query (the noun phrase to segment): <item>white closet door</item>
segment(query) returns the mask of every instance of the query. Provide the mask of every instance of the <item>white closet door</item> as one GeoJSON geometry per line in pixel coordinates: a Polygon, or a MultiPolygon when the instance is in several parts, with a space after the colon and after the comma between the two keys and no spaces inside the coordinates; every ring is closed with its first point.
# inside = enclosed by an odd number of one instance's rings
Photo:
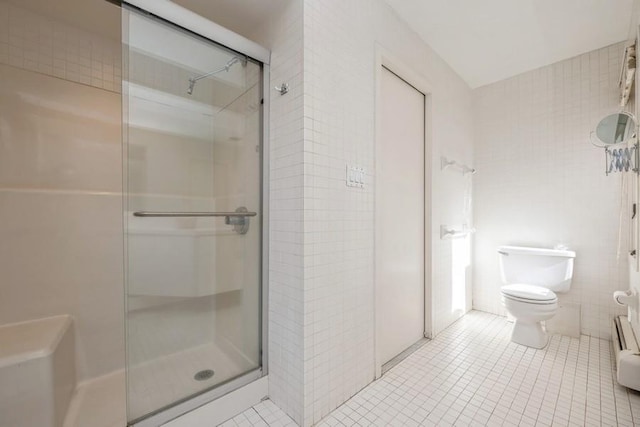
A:
{"type": "Polygon", "coordinates": [[[376,162],[376,280],[379,351],[380,360],[384,364],[419,340],[424,336],[425,314],[424,310],[425,292],[424,267],[425,170],[424,159],[425,129],[425,96],[398,76],[383,67],[381,82],[380,128],[381,134],[376,162]]]}

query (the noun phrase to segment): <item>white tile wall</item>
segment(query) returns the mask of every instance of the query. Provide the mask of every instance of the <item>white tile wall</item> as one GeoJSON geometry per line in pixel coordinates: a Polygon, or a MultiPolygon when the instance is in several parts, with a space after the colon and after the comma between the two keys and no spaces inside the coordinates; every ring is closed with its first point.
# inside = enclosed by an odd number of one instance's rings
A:
{"type": "MultiPolygon", "coordinates": [[[[457,176],[439,171],[440,154],[470,164],[472,157],[471,92],[465,83],[381,1],[318,1],[306,0],[304,4],[304,317],[304,426],[315,423],[371,381],[374,373],[374,299],[373,290],[374,260],[373,255],[374,225],[375,57],[379,44],[432,83],[432,119],[433,161],[429,169],[433,182],[433,272],[431,280],[434,297],[435,333],[439,332],[470,308],[470,300],[463,302],[462,309],[453,309],[451,277],[460,271],[453,271],[451,241],[438,241],[438,224],[460,224],[471,219],[463,217],[457,208],[462,206],[465,190],[470,183],[457,176]],[[367,173],[364,189],[345,187],[344,176],[346,163],[363,166],[367,173]]],[[[468,295],[470,283],[464,276],[463,295],[468,295]]]]}
{"type": "Polygon", "coordinates": [[[73,26],[59,20],[42,15],[5,1],[0,1],[0,63],[111,91],[120,92],[121,68],[120,42],[73,26]]]}
{"type": "Polygon", "coordinates": [[[303,263],[304,259],[303,244],[303,101],[302,70],[303,65],[302,36],[302,1],[292,0],[283,4],[282,9],[267,16],[263,28],[258,28],[251,37],[271,50],[271,87],[278,86],[283,82],[289,83],[289,93],[283,96],[272,90],[270,94],[270,186],[269,313],[269,340],[268,344],[269,368],[269,397],[299,424],[303,422],[303,383],[304,379],[303,328],[303,263]]]}
{"type": "Polygon", "coordinates": [[[621,174],[604,176],[604,152],[589,143],[589,135],[600,118],[617,110],[618,91],[617,86],[623,48],[623,43],[604,48],[474,90],[475,146],[475,160],[478,171],[474,178],[474,207],[476,234],[474,252],[473,308],[494,313],[504,313],[500,300],[500,282],[496,246],[504,244],[513,244],[551,247],[558,243],[566,244],[577,252],[573,284],[569,293],[560,296],[560,303],[580,303],[582,310],[582,333],[596,337],[609,338],[611,316],[621,311],[613,304],[612,291],[628,288],[627,265],[627,223],[623,223],[621,257],[617,259],[620,202],[621,196],[621,174]]]}
{"type": "Polygon", "coordinates": [[[373,60],[372,6],[361,2],[319,2],[305,1],[305,225],[305,362],[304,425],[311,425],[374,379],[373,338],[373,258],[374,96],[375,92],[373,60]],[[344,178],[345,164],[356,164],[366,169],[365,189],[346,187],[344,178]]]}
{"type": "MultiPolygon", "coordinates": [[[[371,381],[374,375],[373,318],[373,253],[375,74],[376,45],[381,44],[433,83],[433,163],[430,168],[433,178],[433,234],[437,234],[440,223],[460,223],[470,220],[457,214],[469,182],[439,173],[439,156],[443,154],[471,163],[471,93],[466,84],[381,1],[321,2],[291,0],[285,4],[283,13],[274,13],[265,26],[248,37],[272,49],[271,74],[272,87],[288,81],[292,89],[284,97],[272,91],[271,114],[271,213],[269,360],[270,398],[302,426],[316,422],[371,381]],[[365,189],[345,187],[344,172],[347,163],[363,167],[367,172],[365,189]]],[[[433,250],[434,267],[432,280],[437,308],[434,329],[436,334],[470,308],[470,299],[462,310],[452,310],[451,273],[451,242],[436,241],[433,250]]],[[[471,290],[466,279],[464,296],[471,290]]]]}

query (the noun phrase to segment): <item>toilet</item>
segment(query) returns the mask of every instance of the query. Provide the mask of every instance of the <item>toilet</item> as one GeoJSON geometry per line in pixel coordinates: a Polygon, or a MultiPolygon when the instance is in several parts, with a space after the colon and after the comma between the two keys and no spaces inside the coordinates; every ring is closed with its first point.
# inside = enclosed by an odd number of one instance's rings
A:
{"type": "Polygon", "coordinates": [[[506,310],[515,320],[511,337],[512,342],[539,349],[546,347],[548,340],[548,336],[541,322],[552,318],[556,313],[558,306],[557,293],[564,293],[569,291],[572,281],[575,252],[564,249],[551,249],[509,246],[502,246],[498,248],[501,279],[504,284],[501,288],[502,302],[506,310]]]}

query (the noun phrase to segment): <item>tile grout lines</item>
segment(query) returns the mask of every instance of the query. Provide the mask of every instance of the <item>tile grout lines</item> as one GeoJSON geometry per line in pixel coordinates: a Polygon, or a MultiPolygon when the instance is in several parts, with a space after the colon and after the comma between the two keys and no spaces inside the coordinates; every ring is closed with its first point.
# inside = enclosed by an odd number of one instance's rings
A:
{"type": "MultiPolygon", "coordinates": [[[[434,339],[417,350],[379,379],[366,387],[318,423],[318,426],[404,425],[409,426],[460,426],[473,425],[539,427],[564,426],[635,425],[640,417],[640,394],[623,388],[616,383],[611,349],[609,341],[582,335],[579,339],[554,335],[545,349],[539,350],[525,347],[509,342],[510,325],[505,318],[486,313],[472,311],[434,339]]],[[[254,407],[262,418],[252,418],[261,425],[282,426],[290,419],[270,402],[254,407]]],[[[230,425],[246,426],[248,419],[239,417],[230,425]]]]}

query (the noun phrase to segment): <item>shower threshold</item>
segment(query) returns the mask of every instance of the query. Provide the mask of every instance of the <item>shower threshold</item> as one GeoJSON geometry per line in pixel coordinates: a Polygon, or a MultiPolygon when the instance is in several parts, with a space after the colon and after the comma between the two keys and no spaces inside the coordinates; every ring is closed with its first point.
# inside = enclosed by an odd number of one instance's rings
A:
{"type": "Polygon", "coordinates": [[[427,338],[423,338],[418,341],[402,352],[387,362],[382,366],[382,375],[400,363],[405,359],[431,340],[427,338]]]}

